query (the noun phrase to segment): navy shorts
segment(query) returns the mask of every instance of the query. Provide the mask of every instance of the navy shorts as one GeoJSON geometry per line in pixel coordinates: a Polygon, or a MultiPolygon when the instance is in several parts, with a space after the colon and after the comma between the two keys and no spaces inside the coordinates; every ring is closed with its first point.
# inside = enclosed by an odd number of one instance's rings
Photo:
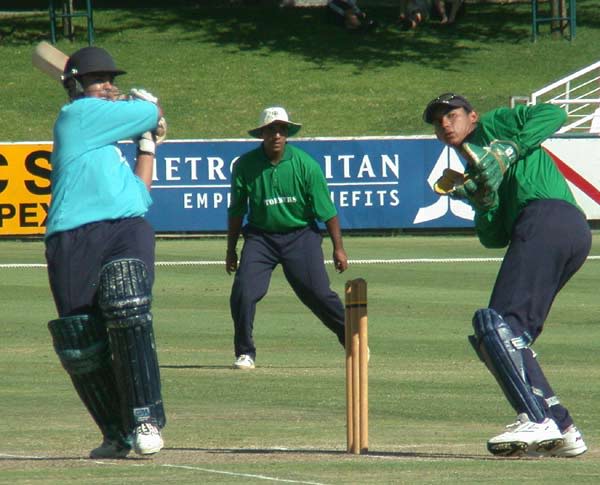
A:
{"type": "Polygon", "coordinates": [[[154,276],[155,246],[154,230],[144,218],[136,217],[109,221],[91,223],[72,230],[57,233],[46,239],[46,257],[50,286],[59,316],[63,317],[73,315],[93,313],[96,302],[96,293],[101,270],[105,264],[118,259],[139,259],[145,263],[152,283],[154,276]]]}

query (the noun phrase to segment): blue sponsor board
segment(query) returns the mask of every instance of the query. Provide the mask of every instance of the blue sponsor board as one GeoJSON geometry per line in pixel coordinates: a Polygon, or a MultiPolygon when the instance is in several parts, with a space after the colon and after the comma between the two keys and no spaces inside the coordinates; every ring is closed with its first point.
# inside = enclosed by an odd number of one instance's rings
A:
{"type": "MultiPolygon", "coordinates": [[[[463,170],[462,163],[455,152],[431,137],[404,138],[293,139],[289,141],[312,155],[321,166],[328,182],[332,199],[338,209],[342,229],[387,229],[472,227],[473,213],[467,204],[434,194],[432,185],[446,167],[463,170]]],[[[229,185],[232,165],[240,155],[260,145],[260,140],[194,140],[166,142],[158,147],[152,193],[154,203],[147,217],[157,232],[202,232],[225,231],[230,193],[229,185]]],[[[134,156],[134,145],[125,143],[120,146],[130,161],[134,156]]]]}

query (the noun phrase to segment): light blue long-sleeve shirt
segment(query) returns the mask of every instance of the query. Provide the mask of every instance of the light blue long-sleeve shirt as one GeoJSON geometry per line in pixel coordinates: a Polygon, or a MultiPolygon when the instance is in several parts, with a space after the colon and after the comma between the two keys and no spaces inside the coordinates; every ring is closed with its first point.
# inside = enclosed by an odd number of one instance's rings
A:
{"type": "Polygon", "coordinates": [[[153,201],[143,181],[135,175],[115,143],[120,140],[131,139],[146,131],[156,129],[159,112],[156,105],[144,100],[112,101],[90,97],[74,100],[62,108],[54,126],[54,145],[51,159],[52,171],[51,175],[52,193],[46,232],[46,238],[57,232],[73,229],[89,223],[144,215],[153,201]]]}

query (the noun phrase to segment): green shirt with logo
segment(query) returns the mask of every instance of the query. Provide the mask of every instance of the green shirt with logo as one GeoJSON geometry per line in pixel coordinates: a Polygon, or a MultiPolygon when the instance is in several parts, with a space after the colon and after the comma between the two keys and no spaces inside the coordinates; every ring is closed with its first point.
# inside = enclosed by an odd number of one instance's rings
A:
{"type": "Polygon", "coordinates": [[[307,226],[316,220],[325,222],[338,214],[331,199],[325,178],[320,166],[310,155],[296,147],[287,144],[282,158],[279,163],[273,164],[267,157],[262,146],[241,156],[233,165],[231,185],[231,203],[227,214],[232,217],[247,215],[248,224],[268,232],[286,232],[307,226]]]}
{"type": "Polygon", "coordinates": [[[556,132],[566,120],[566,112],[557,106],[545,104],[531,106],[519,105],[514,108],[499,108],[482,115],[476,129],[464,140],[480,146],[487,146],[493,139],[514,141],[520,149],[520,158],[509,167],[498,190],[499,200],[498,206],[488,211],[475,211],[475,225],[478,236],[482,244],[487,247],[504,247],[510,242],[512,230],[516,220],[525,206],[532,201],[542,199],[554,199],[563,200],[578,207],[573,195],[565,179],[548,153],[541,147],[541,143],[556,132]]]}

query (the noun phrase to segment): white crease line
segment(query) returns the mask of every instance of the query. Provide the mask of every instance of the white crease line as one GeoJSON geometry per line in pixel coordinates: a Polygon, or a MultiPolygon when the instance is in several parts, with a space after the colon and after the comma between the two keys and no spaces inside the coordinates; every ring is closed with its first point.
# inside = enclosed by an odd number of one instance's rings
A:
{"type": "Polygon", "coordinates": [[[176,465],[163,464],[158,466],[177,468],[189,470],[194,470],[211,473],[233,476],[241,477],[258,479],[270,481],[289,483],[303,484],[310,485],[326,485],[320,482],[305,481],[286,479],[261,475],[231,472],[224,471],[204,468],[192,466],[176,465]]]}
{"type": "MultiPolygon", "coordinates": [[[[183,469],[223,475],[257,479],[276,482],[301,484],[308,485],[326,485],[326,484],[319,482],[286,479],[275,477],[271,477],[263,475],[230,472],[193,466],[165,464],[156,464],[152,466],[183,469]]],[[[0,453],[0,457],[22,459],[44,460],[50,457],[38,456],[16,455],[0,453]]],[[[101,461],[94,461],[94,463],[101,465],[117,465],[117,463],[101,461]]],[[[147,466],[149,465],[135,463],[131,466],[147,466]]],[[[118,465],[121,465],[127,462],[119,461],[118,465]]]]}
{"type": "Polygon", "coordinates": [[[42,456],[34,456],[20,455],[16,455],[0,453],[0,458],[4,457],[5,458],[25,459],[42,460],[47,459],[50,457],[42,456]]]}

